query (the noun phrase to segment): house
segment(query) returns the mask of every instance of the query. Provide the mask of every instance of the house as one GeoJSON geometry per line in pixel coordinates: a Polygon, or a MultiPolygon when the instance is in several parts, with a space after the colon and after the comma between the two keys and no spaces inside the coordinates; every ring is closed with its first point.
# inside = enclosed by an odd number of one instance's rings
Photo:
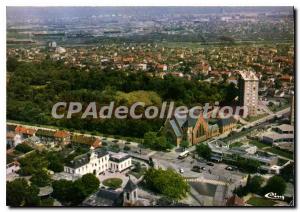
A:
{"type": "Polygon", "coordinates": [[[6,144],[9,145],[9,149],[10,148],[14,146],[14,139],[16,135],[14,132],[10,131],[6,133],[6,144]]]}
{"type": "Polygon", "coordinates": [[[18,125],[15,129],[15,132],[20,135],[24,138],[27,138],[35,135],[36,131],[35,129],[23,127],[23,126],[18,125]]]}
{"type": "Polygon", "coordinates": [[[38,139],[39,137],[41,142],[50,143],[54,143],[54,136],[55,132],[54,130],[50,130],[38,129],[35,134],[36,137],[37,135],[38,139]]]}
{"type": "Polygon", "coordinates": [[[15,161],[12,162],[6,165],[6,175],[13,174],[17,172],[20,168],[20,166],[19,162],[15,161]]]}
{"type": "Polygon", "coordinates": [[[59,143],[63,146],[64,146],[70,143],[70,139],[71,135],[70,132],[66,131],[59,130],[54,133],[54,137],[55,141],[59,143]]]}
{"type": "Polygon", "coordinates": [[[277,126],[273,129],[276,131],[281,134],[293,134],[294,132],[294,127],[293,125],[283,124],[278,126],[277,126]]]}
{"type": "Polygon", "coordinates": [[[275,132],[269,132],[265,133],[262,137],[262,141],[268,143],[272,144],[278,142],[293,142],[294,140],[294,134],[282,134],[275,132]]]}
{"type": "Polygon", "coordinates": [[[89,136],[74,134],[76,135],[72,135],[71,139],[71,143],[73,144],[84,145],[88,145],[90,147],[97,148],[101,146],[101,142],[99,138],[91,136],[89,136]]]}
{"type": "Polygon", "coordinates": [[[15,132],[15,130],[17,126],[13,124],[7,124],[7,132],[15,132]]]}
{"type": "Polygon", "coordinates": [[[238,85],[238,79],[236,77],[232,76],[230,76],[227,80],[227,81],[229,84],[232,83],[236,85],[238,85]]]}

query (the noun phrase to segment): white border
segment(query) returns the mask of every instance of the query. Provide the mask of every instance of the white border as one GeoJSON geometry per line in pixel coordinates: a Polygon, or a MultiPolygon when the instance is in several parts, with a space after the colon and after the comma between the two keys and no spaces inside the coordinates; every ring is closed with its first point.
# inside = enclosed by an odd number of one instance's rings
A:
{"type": "MultiPolygon", "coordinates": [[[[224,1],[218,0],[211,0],[207,1],[199,0],[125,0],[108,0],[104,1],[88,0],[29,0],[25,2],[25,0],[2,0],[0,3],[0,41],[1,45],[0,52],[0,61],[1,67],[0,84],[1,86],[0,91],[0,95],[2,98],[0,102],[0,106],[1,110],[0,119],[1,124],[0,133],[2,140],[2,150],[1,171],[1,186],[4,190],[1,196],[1,205],[6,211],[15,209],[6,208],[6,195],[5,182],[6,176],[5,172],[6,158],[6,141],[5,143],[6,135],[6,69],[6,6],[293,6],[299,10],[299,0],[263,0],[265,1],[257,0],[248,1],[242,0],[228,0],[224,1]]],[[[129,209],[113,209],[97,208],[93,210],[111,210],[115,211],[124,210],[131,210],[129,209]]],[[[215,208],[213,209],[209,209],[210,211],[231,210],[231,208],[215,208]]],[[[156,209],[146,209],[149,210],[161,211],[164,210],[171,210],[166,208],[158,208],[156,209]]],[[[299,100],[299,93],[297,88],[296,94],[297,96],[297,100],[299,100]]],[[[208,210],[203,208],[193,208],[197,210],[208,210]]],[[[299,170],[299,163],[296,157],[297,163],[297,170],[299,170]]],[[[86,211],[85,207],[84,209],[75,209],[79,211],[86,211]]],[[[267,209],[254,209],[257,211],[263,211],[267,209]]],[[[299,124],[297,124],[297,132],[300,132],[299,128],[299,124]]],[[[47,209],[47,211],[53,211],[58,209],[47,209]]],[[[299,111],[300,107],[297,103],[297,111],[299,111]]],[[[299,29],[299,20],[297,23],[297,29],[299,29]]],[[[297,54],[297,61],[299,61],[299,54],[297,54]]],[[[299,82],[297,79],[297,86],[299,89],[299,82]]],[[[297,185],[299,185],[299,176],[298,176],[297,185]]],[[[299,206],[299,198],[296,199],[299,206]]],[[[21,209],[24,210],[33,210],[31,209],[21,209]]],[[[298,112],[296,118],[298,121],[298,112]]],[[[36,209],[40,211],[45,209],[36,209]]],[[[298,192],[296,197],[299,197],[298,192]]],[[[73,209],[65,209],[68,210],[75,210],[73,209]]],[[[299,149],[299,142],[297,146],[299,149]]],[[[298,150],[296,155],[299,154],[298,150]]],[[[299,137],[299,133],[298,133],[297,137],[299,137]]],[[[298,66],[297,64],[296,71],[298,66]]]]}

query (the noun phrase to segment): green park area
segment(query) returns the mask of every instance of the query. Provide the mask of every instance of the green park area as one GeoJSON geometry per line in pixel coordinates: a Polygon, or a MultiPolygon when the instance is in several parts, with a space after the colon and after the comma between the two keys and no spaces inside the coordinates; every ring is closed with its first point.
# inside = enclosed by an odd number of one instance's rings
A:
{"type": "Polygon", "coordinates": [[[122,179],[118,178],[107,178],[109,179],[105,179],[102,183],[103,185],[114,189],[120,188],[122,184],[122,179]]]}
{"type": "Polygon", "coordinates": [[[252,197],[246,202],[249,204],[253,206],[272,206],[276,203],[274,201],[269,199],[258,197],[252,197]]]}

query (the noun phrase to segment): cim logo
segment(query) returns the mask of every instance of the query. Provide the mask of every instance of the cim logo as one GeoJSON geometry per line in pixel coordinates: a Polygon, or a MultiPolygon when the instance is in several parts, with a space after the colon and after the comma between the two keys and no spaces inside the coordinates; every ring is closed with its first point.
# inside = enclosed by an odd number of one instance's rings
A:
{"type": "Polygon", "coordinates": [[[278,200],[284,200],[284,196],[280,195],[277,195],[277,194],[273,192],[268,192],[270,193],[265,194],[265,197],[269,199],[278,200]]]}

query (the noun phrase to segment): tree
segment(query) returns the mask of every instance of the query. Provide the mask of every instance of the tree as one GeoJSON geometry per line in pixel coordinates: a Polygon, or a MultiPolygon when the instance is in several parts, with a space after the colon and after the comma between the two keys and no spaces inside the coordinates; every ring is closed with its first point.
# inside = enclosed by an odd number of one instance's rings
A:
{"type": "Polygon", "coordinates": [[[209,160],[211,156],[211,150],[208,146],[207,144],[200,144],[196,146],[196,151],[199,156],[205,158],[207,160],[209,160]]]}
{"type": "Polygon", "coordinates": [[[154,167],[154,162],[152,158],[153,157],[149,157],[149,163],[150,167],[154,167]]]}
{"type": "Polygon", "coordinates": [[[30,186],[26,180],[22,178],[20,178],[8,183],[7,181],[6,186],[7,191],[6,189],[7,194],[6,195],[6,199],[7,205],[16,207],[23,206],[31,207],[32,206],[39,206],[40,204],[40,199],[38,196],[39,190],[36,186],[32,185],[30,186]]]}
{"type": "Polygon", "coordinates": [[[263,179],[261,176],[257,176],[257,175],[253,177],[250,182],[248,186],[248,188],[249,192],[258,194],[260,192],[261,188],[261,186],[264,180],[263,179]]]}
{"type": "Polygon", "coordinates": [[[91,173],[87,174],[86,174],[82,176],[80,180],[84,187],[84,191],[86,194],[90,194],[93,193],[98,190],[100,183],[99,179],[93,174],[89,174],[91,173]]]}
{"type": "Polygon", "coordinates": [[[187,140],[183,140],[180,144],[180,145],[183,149],[184,150],[189,147],[189,142],[187,140]]]}
{"type": "Polygon", "coordinates": [[[136,162],[135,165],[135,170],[136,172],[140,172],[142,169],[141,163],[140,162],[136,162]]]}
{"type": "Polygon", "coordinates": [[[123,149],[125,151],[129,151],[130,149],[130,147],[126,145],[125,145],[123,149]]]}
{"type": "Polygon", "coordinates": [[[237,158],[236,156],[236,166],[238,166],[240,170],[244,171],[245,172],[252,173],[256,173],[259,167],[260,167],[260,163],[258,161],[251,159],[246,159],[238,156],[237,158]]]}
{"type": "Polygon", "coordinates": [[[248,194],[247,188],[246,190],[241,184],[240,186],[234,189],[233,193],[237,194],[239,197],[242,197],[248,194]]]}
{"type": "Polygon", "coordinates": [[[91,174],[85,174],[80,178],[73,182],[71,181],[65,180],[61,180],[55,181],[52,183],[53,189],[53,196],[64,204],[66,205],[70,205],[75,206],[79,204],[87,197],[93,193],[98,190],[100,183],[98,179],[95,175],[91,174]]]}
{"type": "Polygon", "coordinates": [[[155,140],[155,143],[153,144],[152,149],[162,151],[166,150],[172,147],[171,145],[164,136],[159,136],[161,137],[157,137],[155,140]]]}
{"type": "Polygon", "coordinates": [[[147,147],[149,147],[153,146],[153,143],[154,145],[156,139],[157,133],[153,132],[148,132],[144,134],[144,140],[143,145],[147,147]]]}
{"type": "Polygon", "coordinates": [[[176,201],[186,197],[186,195],[189,190],[189,186],[182,176],[174,171],[175,170],[169,169],[166,170],[158,169],[151,168],[146,171],[144,178],[144,181],[147,187],[155,192],[157,192],[163,195],[168,198],[176,201]]]}
{"type": "Polygon", "coordinates": [[[264,194],[266,193],[273,192],[277,194],[278,195],[283,195],[285,191],[286,187],[286,183],[282,177],[278,176],[272,176],[267,182],[267,183],[263,189],[264,194]]]}
{"type": "Polygon", "coordinates": [[[292,181],[293,183],[294,179],[294,163],[290,163],[280,170],[280,176],[285,180],[289,182],[290,181],[292,181]]]}
{"type": "Polygon", "coordinates": [[[274,84],[274,85],[276,89],[280,89],[282,87],[282,83],[279,79],[275,79],[274,84]]]}
{"type": "Polygon", "coordinates": [[[34,152],[27,155],[26,156],[26,157],[19,159],[19,161],[21,165],[21,169],[18,171],[20,175],[27,176],[32,175],[36,172],[43,169],[47,169],[49,162],[45,159],[47,158],[43,157],[42,153],[34,152]]]}
{"type": "Polygon", "coordinates": [[[147,147],[155,150],[164,151],[172,147],[171,143],[165,138],[167,137],[161,136],[157,136],[157,133],[155,132],[146,132],[144,136],[144,140],[143,145],[147,147]]]}
{"type": "Polygon", "coordinates": [[[245,186],[247,190],[249,190],[251,179],[251,175],[249,174],[248,173],[246,185],[245,186]]]}
{"type": "Polygon", "coordinates": [[[57,199],[61,202],[64,203],[72,201],[69,195],[71,191],[72,185],[73,185],[72,181],[68,181],[68,180],[63,179],[61,180],[55,181],[52,183],[53,191],[52,196],[57,199]]]}
{"type": "Polygon", "coordinates": [[[54,152],[48,152],[46,155],[46,157],[49,163],[48,168],[49,169],[55,172],[62,172],[64,169],[63,158],[60,153],[54,152]]]}
{"type": "Polygon", "coordinates": [[[49,185],[49,184],[51,180],[49,175],[47,171],[48,170],[42,169],[44,170],[39,170],[34,173],[30,179],[31,183],[32,183],[37,186],[39,187],[43,187],[49,185]]]}
{"type": "Polygon", "coordinates": [[[62,172],[64,171],[64,167],[63,163],[58,160],[53,160],[51,161],[50,162],[48,168],[48,169],[52,170],[52,171],[57,173],[58,172],[62,172]]]}
{"type": "Polygon", "coordinates": [[[77,180],[72,183],[72,184],[69,195],[70,201],[71,206],[76,206],[80,204],[89,194],[86,191],[86,189],[84,185],[80,180],[77,180]]]}
{"type": "Polygon", "coordinates": [[[18,144],[15,148],[15,150],[20,151],[18,152],[26,153],[31,151],[32,150],[34,149],[32,148],[28,145],[24,143],[20,143],[22,144],[18,144]]]}

